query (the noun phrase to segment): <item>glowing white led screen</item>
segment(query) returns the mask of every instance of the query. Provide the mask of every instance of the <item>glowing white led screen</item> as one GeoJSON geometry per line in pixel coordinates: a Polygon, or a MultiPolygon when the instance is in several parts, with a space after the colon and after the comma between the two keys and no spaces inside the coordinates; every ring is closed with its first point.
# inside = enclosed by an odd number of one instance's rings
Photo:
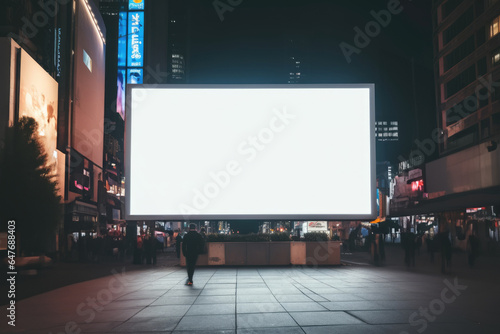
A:
{"type": "Polygon", "coordinates": [[[270,86],[219,86],[215,85],[150,87],[146,85],[133,85],[128,87],[126,158],[126,219],[293,219],[297,220],[370,219],[376,215],[374,168],[374,85],[364,85],[270,86]]]}

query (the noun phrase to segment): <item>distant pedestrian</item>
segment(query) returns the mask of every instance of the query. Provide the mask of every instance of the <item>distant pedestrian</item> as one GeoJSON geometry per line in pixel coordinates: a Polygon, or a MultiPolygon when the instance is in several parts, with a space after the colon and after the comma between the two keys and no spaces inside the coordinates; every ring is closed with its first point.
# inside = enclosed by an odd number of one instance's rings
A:
{"type": "Polygon", "coordinates": [[[202,236],[203,240],[202,250],[201,254],[208,254],[208,250],[207,237],[205,228],[201,228],[200,231],[200,235],[202,236]]]}
{"type": "Polygon", "coordinates": [[[420,251],[422,244],[422,235],[418,234],[416,236],[415,247],[416,245],[416,252],[420,257],[420,251]]]}
{"type": "Polygon", "coordinates": [[[403,245],[405,252],[405,263],[408,267],[413,266],[415,266],[415,234],[410,232],[408,232],[404,234],[403,245]]]}
{"type": "Polygon", "coordinates": [[[144,255],[146,262],[146,264],[151,264],[152,256],[153,241],[150,235],[146,235],[145,239],[144,240],[144,255]]]}
{"type": "Polygon", "coordinates": [[[427,251],[430,256],[430,262],[433,263],[434,263],[434,254],[436,250],[437,246],[436,247],[437,239],[433,237],[434,236],[430,234],[426,237],[425,241],[427,249],[427,251]]]}
{"type": "Polygon", "coordinates": [[[180,231],[181,230],[177,230],[177,235],[175,239],[176,252],[177,258],[180,258],[181,247],[182,239],[182,235],[180,231]]]}
{"type": "Polygon", "coordinates": [[[470,267],[473,267],[474,265],[479,252],[480,244],[479,238],[473,234],[470,234],[468,238],[467,250],[468,252],[468,262],[470,267]]]}
{"type": "Polygon", "coordinates": [[[202,236],[196,231],[196,225],[191,223],[189,226],[189,232],[183,237],[182,246],[182,252],[186,259],[186,264],[188,276],[187,285],[193,285],[193,277],[196,263],[198,256],[203,250],[204,241],[202,236]]]}
{"type": "Polygon", "coordinates": [[[447,232],[440,232],[438,235],[439,244],[441,249],[441,256],[442,262],[441,260],[442,273],[446,273],[450,271],[451,265],[452,247],[451,242],[449,238],[449,232],[445,231],[447,232]]]}
{"type": "Polygon", "coordinates": [[[381,264],[385,263],[385,257],[386,259],[385,250],[385,235],[381,234],[379,237],[379,252],[380,256],[381,264]]]}

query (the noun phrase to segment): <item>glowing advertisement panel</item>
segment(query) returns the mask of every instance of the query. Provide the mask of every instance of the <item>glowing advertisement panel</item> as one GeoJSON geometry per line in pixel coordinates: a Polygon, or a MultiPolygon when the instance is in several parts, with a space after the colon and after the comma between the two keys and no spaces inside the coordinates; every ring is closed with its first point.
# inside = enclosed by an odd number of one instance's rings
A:
{"type": "Polygon", "coordinates": [[[127,71],[127,83],[132,84],[142,84],[143,82],[143,69],[141,68],[129,68],[127,71]]]}
{"type": "Polygon", "coordinates": [[[19,97],[19,117],[30,117],[34,118],[38,125],[38,135],[48,157],[48,165],[51,166],[54,172],[57,170],[58,160],[58,154],[56,149],[57,139],[58,92],[58,83],[32,58],[22,49],[21,54],[20,96],[19,97]]]}
{"type": "Polygon", "coordinates": [[[144,10],[144,4],[145,0],[129,0],[129,10],[144,10]]]}
{"type": "Polygon", "coordinates": [[[144,39],[144,12],[129,12],[128,25],[128,66],[133,67],[143,67],[144,39]]]}
{"type": "Polygon", "coordinates": [[[120,12],[119,15],[119,26],[118,49],[118,66],[126,66],[127,48],[127,12],[120,12]]]}
{"type": "Polygon", "coordinates": [[[117,99],[116,110],[117,112],[121,117],[123,120],[125,117],[125,99],[126,73],[125,75],[126,71],[125,69],[120,69],[118,70],[117,79],[117,99]]]}
{"type": "Polygon", "coordinates": [[[166,220],[241,219],[333,220],[344,219],[375,219],[376,212],[374,110],[374,84],[354,85],[221,85],[179,85],[163,86],[127,85],[126,132],[126,219],[137,220],[161,219],[166,220]]]}

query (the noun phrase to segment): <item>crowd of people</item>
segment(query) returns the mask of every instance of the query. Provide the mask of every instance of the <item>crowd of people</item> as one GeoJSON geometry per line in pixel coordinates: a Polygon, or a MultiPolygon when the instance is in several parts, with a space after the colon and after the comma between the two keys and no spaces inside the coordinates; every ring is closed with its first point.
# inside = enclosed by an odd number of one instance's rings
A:
{"type": "MultiPolygon", "coordinates": [[[[435,254],[438,253],[440,257],[441,269],[442,273],[449,273],[451,269],[452,257],[453,250],[452,237],[450,231],[442,231],[436,234],[422,231],[416,233],[412,232],[401,232],[400,244],[404,251],[404,263],[409,267],[414,267],[416,256],[421,254],[422,247],[425,247],[431,263],[435,262],[435,254]]],[[[343,247],[344,252],[350,251],[351,252],[362,250],[370,252],[372,261],[376,265],[384,265],[386,254],[385,246],[386,242],[386,233],[377,229],[367,230],[365,234],[362,233],[360,225],[349,233],[349,239],[344,242],[343,247]]],[[[470,267],[474,267],[477,258],[481,252],[481,242],[475,233],[467,233],[467,235],[457,236],[458,239],[466,242],[467,261],[470,267]]],[[[395,239],[391,235],[391,240],[395,239]]]]}
{"type": "Polygon", "coordinates": [[[68,247],[67,260],[71,261],[88,262],[99,262],[103,260],[120,260],[124,258],[126,248],[125,239],[120,236],[113,236],[107,235],[94,237],[88,233],[87,235],[78,237],[75,241],[74,235],[69,235],[68,240],[68,247]]]}

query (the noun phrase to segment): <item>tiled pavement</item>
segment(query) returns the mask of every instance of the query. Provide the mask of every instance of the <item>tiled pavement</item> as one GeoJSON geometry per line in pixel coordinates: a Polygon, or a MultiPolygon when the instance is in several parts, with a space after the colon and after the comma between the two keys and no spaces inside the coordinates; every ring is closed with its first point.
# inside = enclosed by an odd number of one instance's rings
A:
{"type": "Polygon", "coordinates": [[[245,333],[500,333],[500,286],[497,278],[492,277],[475,279],[428,274],[369,266],[343,266],[324,268],[283,267],[279,268],[198,268],[195,274],[193,287],[184,286],[186,277],[185,270],[178,267],[164,267],[124,273],[119,268],[110,276],[65,287],[20,301],[16,305],[16,327],[8,326],[4,315],[0,327],[0,333],[245,333]]]}

